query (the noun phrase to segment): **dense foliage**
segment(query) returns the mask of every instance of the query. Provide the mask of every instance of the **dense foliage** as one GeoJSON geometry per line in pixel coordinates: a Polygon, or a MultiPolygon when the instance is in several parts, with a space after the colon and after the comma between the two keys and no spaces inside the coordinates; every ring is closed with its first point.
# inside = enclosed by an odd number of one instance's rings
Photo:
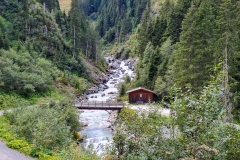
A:
{"type": "MultiPolygon", "coordinates": [[[[31,95],[36,94],[52,93],[55,87],[65,92],[63,84],[76,93],[82,94],[87,87],[88,80],[92,79],[85,64],[92,62],[98,67],[103,68],[104,64],[101,53],[101,44],[114,45],[112,52],[118,58],[139,57],[138,63],[135,70],[136,78],[131,81],[129,77],[119,87],[119,100],[126,100],[125,92],[129,89],[142,86],[155,91],[161,101],[162,97],[171,104],[172,114],[170,119],[159,115],[158,108],[153,112],[138,114],[130,110],[125,110],[120,114],[119,125],[114,140],[114,145],[112,153],[120,159],[175,159],[180,158],[203,159],[235,159],[239,158],[239,152],[236,148],[240,143],[238,126],[228,122],[232,122],[232,112],[237,123],[240,118],[240,75],[239,61],[240,57],[240,36],[239,32],[240,18],[240,0],[234,0],[128,0],[72,0],[70,13],[61,12],[58,0],[2,0],[0,4],[0,90],[0,109],[9,108],[11,101],[13,108],[31,104],[31,95]],[[214,82],[210,78],[215,73],[223,75],[214,82]],[[171,93],[171,88],[174,84],[182,91],[171,93]],[[217,72],[213,67],[220,64],[217,72]],[[15,103],[19,99],[19,104],[15,103]]],[[[71,134],[77,127],[76,116],[68,105],[59,103],[45,107],[33,108],[19,110],[17,114],[9,113],[7,117],[10,121],[16,134],[34,145],[38,145],[47,150],[57,149],[62,146],[71,144],[71,134]],[[49,132],[42,136],[45,127],[49,128],[49,132]],[[75,126],[69,125],[70,121],[75,126]]],[[[66,154],[66,159],[72,159],[76,155],[66,154]]],[[[77,154],[76,157],[85,159],[77,154]]],[[[15,143],[9,144],[15,147],[15,143]]]]}
{"type": "Polygon", "coordinates": [[[117,128],[115,132],[113,146],[111,146],[113,156],[116,159],[217,159],[238,159],[240,153],[237,149],[240,142],[239,126],[228,123],[223,123],[223,120],[226,115],[225,110],[221,96],[224,94],[223,90],[220,85],[222,77],[214,81],[213,81],[198,94],[192,93],[189,87],[189,93],[184,94],[182,91],[174,89],[172,93],[175,97],[171,104],[171,117],[166,117],[160,114],[162,110],[161,106],[151,106],[148,110],[144,110],[139,113],[130,109],[125,109],[120,113],[117,128]]]}
{"type": "MultiPolygon", "coordinates": [[[[80,129],[79,122],[76,110],[72,106],[72,102],[59,102],[66,97],[74,99],[77,94],[81,95],[87,88],[90,83],[95,82],[96,77],[89,76],[90,69],[86,65],[86,59],[89,64],[94,61],[94,65],[103,68],[105,65],[100,50],[100,45],[98,35],[93,29],[85,17],[77,1],[72,1],[71,11],[67,14],[61,11],[58,0],[5,0],[0,2],[0,91],[0,110],[11,108],[19,108],[9,113],[5,114],[4,125],[1,129],[0,137],[7,141],[7,145],[12,148],[17,149],[26,154],[43,159],[98,159],[95,155],[84,150],[76,145],[76,139],[73,138],[80,129]],[[28,107],[36,103],[48,103],[49,105],[43,105],[28,107]],[[50,98],[57,101],[53,103],[49,103],[50,98]],[[9,129],[3,128],[8,125],[9,129]]],[[[101,72],[96,69],[96,73],[101,72]]]]}
{"type": "Polygon", "coordinates": [[[129,1],[125,0],[118,1],[114,0],[103,0],[99,1],[95,0],[85,0],[80,2],[80,5],[83,9],[86,15],[88,15],[91,19],[96,21],[96,29],[101,37],[103,37],[103,38],[106,43],[117,42],[122,42],[128,39],[128,36],[133,30],[140,22],[142,15],[143,12],[146,7],[146,6],[150,4],[150,0],[133,0],[129,1]]]}
{"type": "Polygon", "coordinates": [[[19,107],[11,112],[5,113],[4,116],[0,117],[0,137],[5,140],[8,147],[15,149],[25,154],[30,156],[35,157],[41,160],[63,160],[67,159],[76,160],[81,159],[85,160],[90,159],[99,159],[95,154],[85,150],[76,143],[79,137],[77,133],[80,129],[79,118],[75,108],[72,107],[72,103],[67,99],[62,98],[61,102],[55,103],[57,102],[52,101],[47,105],[37,105],[29,107],[19,107]]]}
{"type": "Polygon", "coordinates": [[[8,1],[0,1],[0,9],[2,13],[0,20],[0,40],[1,48],[6,49],[12,48],[17,51],[23,47],[32,54],[35,50],[35,58],[38,56],[52,61],[59,69],[68,71],[89,79],[90,81],[90,77],[86,76],[86,68],[83,64],[81,57],[86,56],[86,58],[94,60],[101,65],[101,58],[98,47],[98,37],[97,35],[90,26],[80,9],[77,1],[72,3],[72,7],[67,17],[64,12],[60,11],[58,1],[56,0],[47,1],[24,0],[20,1],[14,0],[8,1]]]}
{"type": "Polygon", "coordinates": [[[54,150],[70,144],[73,133],[74,132],[79,130],[78,116],[75,110],[71,105],[71,103],[63,101],[57,104],[55,103],[50,103],[49,106],[37,106],[19,109],[14,112],[7,113],[5,116],[9,119],[10,123],[14,126],[15,133],[27,140],[30,143],[40,148],[44,148],[50,150],[54,150]]]}
{"type": "Polygon", "coordinates": [[[169,95],[169,90],[174,83],[185,91],[187,91],[187,86],[191,86],[193,91],[197,93],[201,91],[203,87],[209,84],[210,78],[214,71],[214,66],[223,63],[222,70],[228,75],[222,80],[225,87],[225,106],[234,106],[235,110],[235,118],[238,119],[239,99],[239,51],[240,38],[238,29],[239,23],[239,1],[235,0],[221,1],[222,0],[212,1],[204,0],[198,1],[184,0],[180,1],[165,0],[156,10],[156,7],[161,1],[152,1],[150,7],[146,7],[143,12],[140,25],[138,25],[135,31],[128,41],[124,45],[123,49],[120,45],[121,54],[117,53],[115,57],[120,57],[124,58],[125,54],[125,50],[128,50],[128,56],[137,56],[140,58],[136,68],[136,78],[127,89],[138,87],[145,87],[154,90],[159,97],[159,100],[164,97],[169,95]]]}
{"type": "Polygon", "coordinates": [[[30,52],[24,51],[18,51],[18,53],[15,52],[17,51],[12,50],[6,51],[4,50],[0,50],[0,65],[1,69],[0,82],[0,88],[4,91],[15,91],[16,93],[23,94],[29,94],[33,92],[42,92],[48,90],[51,85],[53,81],[56,77],[58,73],[58,72],[57,68],[53,66],[53,64],[45,59],[41,58],[39,58],[33,59],[35,58],[28,53],[30,52]]]}

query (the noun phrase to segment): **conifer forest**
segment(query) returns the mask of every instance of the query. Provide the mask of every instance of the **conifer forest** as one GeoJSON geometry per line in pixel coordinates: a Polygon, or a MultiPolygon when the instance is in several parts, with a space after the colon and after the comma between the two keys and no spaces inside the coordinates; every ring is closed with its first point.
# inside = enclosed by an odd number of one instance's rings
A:
{"type": "Polygon", "coordinates": [[[0,139],[6,146],[32,158],[43,160],[154,160],[240,160],[240,6],[240,0],[0,0],[0,139]],[[86,96],[91,88],[107,83],[106,75],[112,74],[106,57],[110,57],[114,60],[128,62],[133,59],[136,61],[132,69],[134,76],[126,76],[122,82],[117,85],[118,91],[115,101],[121,101],[127,105],[117,114],[112,133],[112,138],[108,143],[104,155],[100,155],[90,147],[86,148],[81,144],[85,136],[79,133],[86,125],[79,121],[81,114],[74,105],[82,97],[86,96]],[[132,109],[126,92],[139,87],[143,87],[155,93],[154,103],[150,104],[148,111],[140,112],[132,109]],[[170,111],[169,115],[164,115],[160,112],[166,108],[170,111]]]}

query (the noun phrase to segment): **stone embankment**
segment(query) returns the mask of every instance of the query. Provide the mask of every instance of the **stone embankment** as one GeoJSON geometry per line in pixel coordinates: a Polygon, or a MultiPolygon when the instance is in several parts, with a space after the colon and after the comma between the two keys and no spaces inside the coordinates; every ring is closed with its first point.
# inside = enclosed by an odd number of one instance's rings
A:
{"type": "Polygon", "coordinates": [[[111,124],[111,125],[107,127],[112,129],[110,130],[114,130],[115,128],[115,123],[117,119],[118,113],[118,111],[108,111],[109,115],[108,122],[112,123],[111,124]]]}

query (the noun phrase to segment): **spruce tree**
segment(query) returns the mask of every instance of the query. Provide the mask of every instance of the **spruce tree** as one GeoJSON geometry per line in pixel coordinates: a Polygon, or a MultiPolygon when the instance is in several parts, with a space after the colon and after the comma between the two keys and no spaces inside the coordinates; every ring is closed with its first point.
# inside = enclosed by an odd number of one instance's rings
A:
{"type": "Polygon", "coordinates": [[[192,0],[178,0],[174,8],[170,11],[169,16],[168,29],[168,33],[172,40],[173,44],[174,44],[179,41],[179,39],[181,31],[181,25],[184,18],[188,10],[188,9],[191,5],[192,0]]]}
{"type": "Polygon", "coordinates": [[[154,25],[153,30],[152,37],[151,35],[151,40],[154,46],[161,46],[161,42],[165,41],[164,40],[163,36],[167,26],[166,21],[159,17],[157,17],[157,18],[154,25]]]}
{"type": "Polygon", "coordinates": [[[70,38],[72,39],[73,49],[72,57],[74,58],[75,57],[77,53],[83,52],[85,51],[86,43],[85,45],[86,41],[87,26],[86,21],[84,17],[82,12],[81,12],[79,4],[79,0],[72,0],[71,7],[71,9],[69,13],[70,21],[70,38]]]}
{"type": "Polygon", "coordinates": [[[240,71],[238,67],[239,62],[239,47],[238,49],[239,43],[239,27],[240,23],[239,21],[240,7],[238,6],[240,3],[238,0],[224,0],[226,1],[222,1],[222,3],[220,6],[219,14],[217,17],[217,22],[218,26],[216,40],[217,43],[216,48],[217,46],[216,53],[216,60],[220,59],[223,63],[223,71],[225,74],[222,85],[223,85],[224,91],[223,95],[224,107],[226,110],[226,115],[224,119],[225,123],[227,121],[231,121],[232,117],[231,118],[231,113],[232,105],[230,100],[231,96],[230,90],[229,85],[235,93],[236,98],[240,90],[239,89],[239,84],[235,85],[237,86],[232,85],[238,81],[240,77],[238,73],[240,71]]]}
{"type": "Polygon", "coordinates": [[[151,56],[148,67],[148,83],[147,81],[148,88],[153,90],[154,88],[155,81],[157,77],[158,67],[158,65],[162,63],[162,55],[160,53],[160,48],[157,47],[155,51],[151,56]]]}
{"type": "Polygon", "coordinates": [[[198,91],[208,82],[211,74],[211,70],[214,65],[214,60],[213,56],[214,50],[214,30],[216,29],[215,18],[216,17],[212,3],[208,1],[203,1],[198,9],[193,4],[191,7],[188,14],[187,14],[185,19],[182,24],[182,31],[180,37],[180,42],[176,44],[176,49],[174,52],[174,61],[175,59],[174,68],[174,76],[178,87],[184,87],[189,83],[193,88],[193,90],[198,91]]]}
{"type": "Polygon", "coordinates": [[[149,37],[148,32],[149,28],[150,16],[150,11],[148,7],[147,7],[143,14],[143,16],[140,27],[138,28],[138,32],[137,37],[139,44],[138,53],[141,59],[142,57],[143,59],[143,53],[147,44],[149,40],[148,37],[149,37]]]}

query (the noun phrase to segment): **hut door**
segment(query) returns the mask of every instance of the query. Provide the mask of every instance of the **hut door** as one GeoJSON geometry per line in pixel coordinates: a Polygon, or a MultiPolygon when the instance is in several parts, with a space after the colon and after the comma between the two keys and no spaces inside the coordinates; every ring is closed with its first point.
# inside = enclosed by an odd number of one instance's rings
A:
{"type": "Polygon", "coordinates": [[[142,98],[143,96],[140,92],[139,97],[139,101],[142,101],[142,98]]]}
{"type": "Polygon", "coordinates": [[[142,100],[145,104],[146,103],[148,102],[148,98],[146,93],[143,93],[142,96],[141,102],[142,100]]]}

